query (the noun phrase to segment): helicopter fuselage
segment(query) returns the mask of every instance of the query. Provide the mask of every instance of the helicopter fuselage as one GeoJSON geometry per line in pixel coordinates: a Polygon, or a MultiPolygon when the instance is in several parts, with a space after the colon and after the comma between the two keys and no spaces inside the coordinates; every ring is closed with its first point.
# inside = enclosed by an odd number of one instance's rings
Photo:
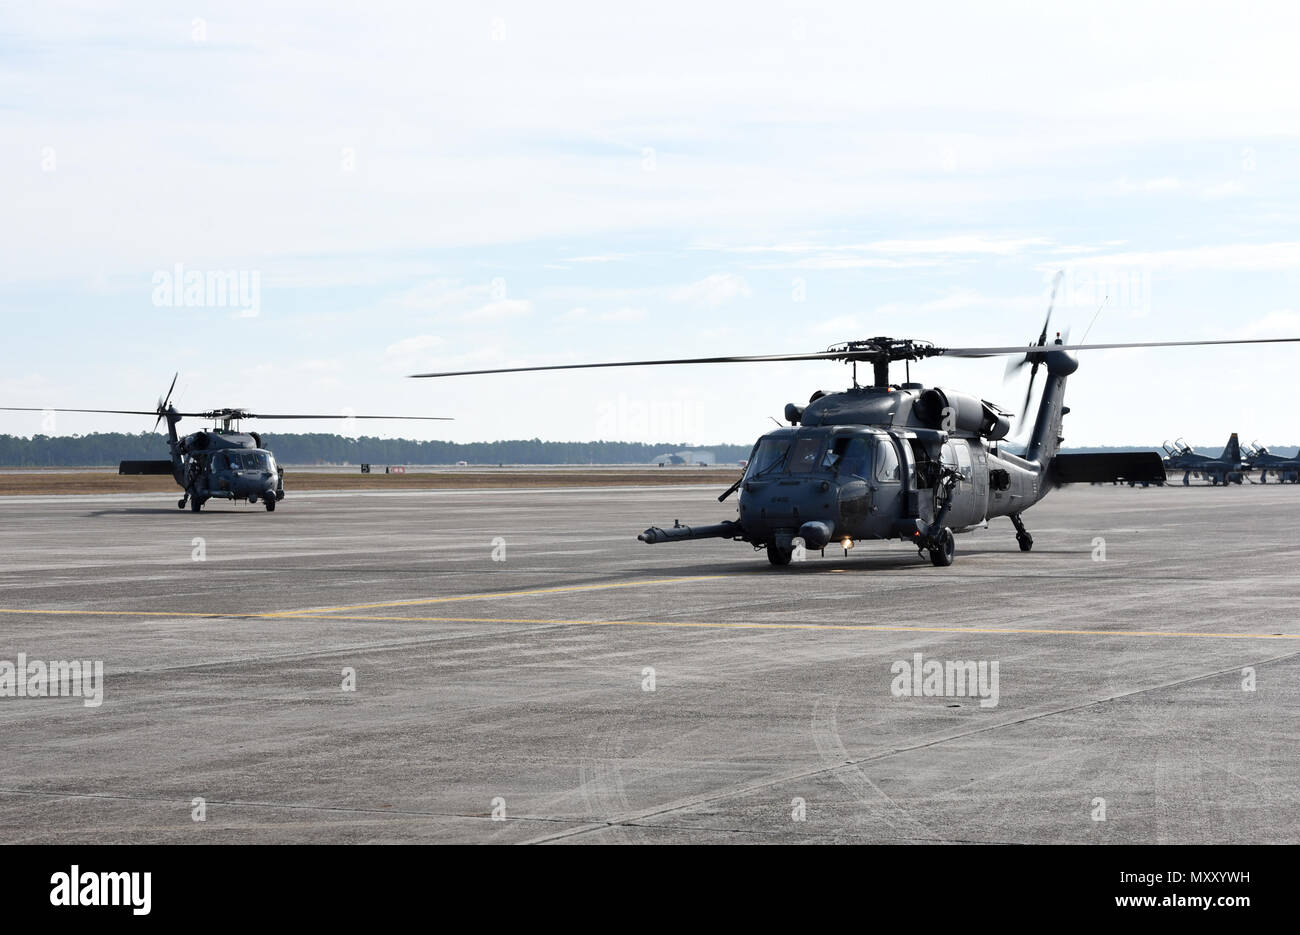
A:
{"type": "Polygon", "coordinates": [[[1015,456],[1001,452],[996,442],[934,430],[852,425],[806,428],[779,429],[760,439],[740,490],[738,520],[749,542],[789,549],[797,537],[806,548],[820,549],[830,543],[870,539],[912,538],[934,522],[946,504],[945,524],[955,532],[966,531],[992,517],[1019,513],[1041,497],[1039,473],[1015,456]]]}
{"type": "Polygon", "coordinates": [[[197,511],[209,499],[261,501],[269,511],[284,497],[282,474],[271,451],[261,447],[261,438],[257,434],[214,429],[172,439],[173,475],[186,493],[178,505],[184,508],[187,502],[197,511]]]}
{"type": "Polygon", "coordinates": [[[1067,351],[1043,351],[1048,374],[1033,430],[1023,454],[1003,450],[1002,441],[1010,430],[1009,415],[990,403],[960,392],[908,383],[899,386],[857,387],[836,394],[816,393],[806,407],[786,406],[786,418],[793,424],[768,433],[756,441],[743,476],[733,488],[740,491],[737,518],[710,527],[648,528],[639,538],[649,543],[701,538],[730,538],[766,548],[773,564],[784,565],[801,550],[819,550],[836,543],[848,550],[857,540],[904,539],[929,552],[936,565],[951,563],[953,534],[967,531],[994,517],[1011,517],[1023,551],[1033,544],[1019,517],[1052,487],[1048,474],[1060,443],[1065,382],[1078,363],[1067,351]]]}

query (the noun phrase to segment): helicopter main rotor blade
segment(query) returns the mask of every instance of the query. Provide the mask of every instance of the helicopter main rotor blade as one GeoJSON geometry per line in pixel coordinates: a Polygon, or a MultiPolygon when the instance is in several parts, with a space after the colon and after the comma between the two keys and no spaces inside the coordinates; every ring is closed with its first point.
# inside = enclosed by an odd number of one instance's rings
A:
{"type": "Polygon", "coordinates": [[[1057,345],[1053,344],[1024,346],[950,348],[935,348],[935,356],[966,358],[978,358],[1000,356],[1011,354],[1033,354],[1054,351],[1077,351],[1111,349],[1237,345],[1253,344],[1294,343],[1300,342],[1300,337],[1280,338],[1185,341],[1109,343],[1101,344],[1057,345]]]}
{"type": "MultiPolygon", "coordinates": [[[[841,361],[871,361],[878,353],[868,348],[860,350],[842,350],[797,354],[787,354],[605,362],[557,365],[546,365],[412,374],[410,378],[439,378],[474,375],[645,366],[832,360],[841,361]]],[[[1024,355],[1028,357],[1046,352],[1159,347],[1236,345],[1300,342],[1300,337],[1283,338],[1155,342],[1141,342],[1069,345],[1020,345],[1010,346],[918,349],[917,359],[932,356],[963,358],[979,358],[1010,355],[1024,355]]]]}
{"type": "MultiPolygon", "coordinates": [[[[219,418],[227,416],[236,419],[344,419],[349,418],[373,420],[394,420],[453,421],[453,417],[367,415],[350,416],[337,414],[258,414],[242,412],[205,411],[207,412],[178,412],[174,415],[186,418],[219,418]]],[[[39,407],[0,407],[0,411],[53,412],[140,415],[158,415],[158,410],[128,410],[39,407]]]]}
{"type": "MultiPolygon", "coordinates": [[[[387,415],[370,415],[310,414],[258,414],[245,412],[233,417],[240,419],[272,419],[287,420],[310,419],[345,419],[388,420],[453,421],[454,417],[403,416],[387,415]]],[[[220,414],[206,414],[211,416],[220,414]]]]}
{"type": "Polygon", "coordinates": [[[755,356],[727,356],[700,358],[605,362],[577,364],[532,366],[446,372],[437,372],[414,374],[410,378],[436,378],[458,376],[543,371],[646,366],[794,361],[817,360],[842,360],[865,359],[862,352],[840,351],[798,354],[759,355],[755,356]]]}
{"type": "Polygon", "coordinates": [[[157,415],[157,410],[123,410],[101,409],[80,409],[45,407],[0,407],[0,411],[57,412],[86,413],[142,415],[157,415]]]}

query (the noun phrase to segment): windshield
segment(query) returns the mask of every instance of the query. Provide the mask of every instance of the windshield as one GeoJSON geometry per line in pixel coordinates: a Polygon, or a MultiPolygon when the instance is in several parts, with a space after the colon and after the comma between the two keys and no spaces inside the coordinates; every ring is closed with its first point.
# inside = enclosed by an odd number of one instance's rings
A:
{"type": "Polygon", "coordinates": [[[230,452],[227,456],[232,468],[253,471],[272,471],[269,453],[261,451],[245,451],[243,452],[230,452]]]}
{"type": "Polygon", "coordinates": [[[819,433],[814,435],[768,437],[760,440],[752,457],[745,477],[749,479],[776,474],[799,474],[830,469],[833,465],[830,453],[822,453],[827,439],[825,434],[819,433]]]}
{"type": "Polygon", "coordinates": [[[819,457],[823,444],[824,438],[820,436],[805,436],[797,439],[789,456],[787,466],[790,473],[805,473],[815,470],[819,465],[819,457]]]}
{"type": "Polygon", "coordinates": [[[789,436],[779,438],[765,438],[760,441],[750,462],[746,476],[751,478],[782,470],[793,440],[789,436]]]}

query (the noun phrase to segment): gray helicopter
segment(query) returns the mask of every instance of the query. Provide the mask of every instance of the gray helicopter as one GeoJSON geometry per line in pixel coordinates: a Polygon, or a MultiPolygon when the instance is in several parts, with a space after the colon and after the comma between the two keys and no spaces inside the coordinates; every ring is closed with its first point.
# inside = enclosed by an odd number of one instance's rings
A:
{"type": "Polygon", "coordinates": [[[155,415],[154,431],[165,418],[167,423],[170,460],[121,461],[118,473],[126,475],[171,475],[185,492],[176,505],[198,513],[209,499],[262,502],[268,512],[274,511],[278,502],[284,498],[283,467],[277,464],[273,452],[264,446],[258,432],[240,432],[240,421],[248,419],[278,420],[355,419],[382,420],[404,419],[448,421],[450,417],[254,413],[238,408],[215,409],[203,412],[178,412],[170,401],[176,383],[177,373],[165,397],[160,398],[154,410],[60,409],[45,410],[32,407],[0,407],[3,411],[40,411],[140,415],[155,415]],[[177,425],[185,417],[211,419],[215,425],[184,436],[178,436],[177,425]]]}
{"type": "Polygon", "coordinates": [[[844,392],[814,394],[807,406],[786,405],[785,416],[791,424],[762,436],[753,447],[744,475],[718,498],[720,502],[739,490],[738,518],[710,525],[647,528],[637,539],[649,544],[711,538],[732,539],[765,549],[772,565],[788,565],[796,554],[837,542],[846,552],[860,540],[901,539],[912,543],[938,567],[953,564],[956,535],[983,525],[991,518],[1008,516],[1022,552],[1034,544],[1021,515],[1059,484],[1109,482],[1164,483],[1164,465],[1156,452],[1085,454],[1060,454],[1066,381],[1078,366],[1074,351],[1101,349],[1299,342],[1300,338],[1095,344],[1046,343],[1051,309],[1036,344],[1024,346],[944,348],[922,341],[884,337],[848,342],[817,353],[595,363],[417,374],[416,378],[614,367],[774,361],[835,360],[853,364],[853,386],[844,392]],[[1033,426],[1023,451],[1012,451],[1005,440],[1012,430],[1012,415],[987,401],[956,391],[910,382],[910,362],[932,357],[981,358],[1012,355],[1021,358],[1008,369],[1032,366],[1023,411],[1028,410],[1038,369],[1044,367],[1047,375],[1033,426]],[[907,361],[908,382],[891,384],[888,366],[907,361]],[[857,363],[873,365],[873,385],[857,385],[857,363]]]}

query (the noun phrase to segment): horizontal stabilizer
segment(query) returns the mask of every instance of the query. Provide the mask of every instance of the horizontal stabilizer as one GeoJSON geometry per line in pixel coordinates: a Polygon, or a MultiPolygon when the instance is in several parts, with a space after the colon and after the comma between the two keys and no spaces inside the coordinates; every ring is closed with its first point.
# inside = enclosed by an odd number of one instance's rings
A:
{"type": "Polygon", "coordinates": [[[1166,478],[1163,462],[1156,452],[1119,452],[1112,453],[1059,454],[1051,461],[1051,481],[1056,484],[1128,482],[1139,483],[1163,483],[1166,478]]]}
{"type": "Polygon", "coordinates": [[[119,475],[173,475],[173,465],[170,460],[125,460],[120,462],[119,475]]]}

